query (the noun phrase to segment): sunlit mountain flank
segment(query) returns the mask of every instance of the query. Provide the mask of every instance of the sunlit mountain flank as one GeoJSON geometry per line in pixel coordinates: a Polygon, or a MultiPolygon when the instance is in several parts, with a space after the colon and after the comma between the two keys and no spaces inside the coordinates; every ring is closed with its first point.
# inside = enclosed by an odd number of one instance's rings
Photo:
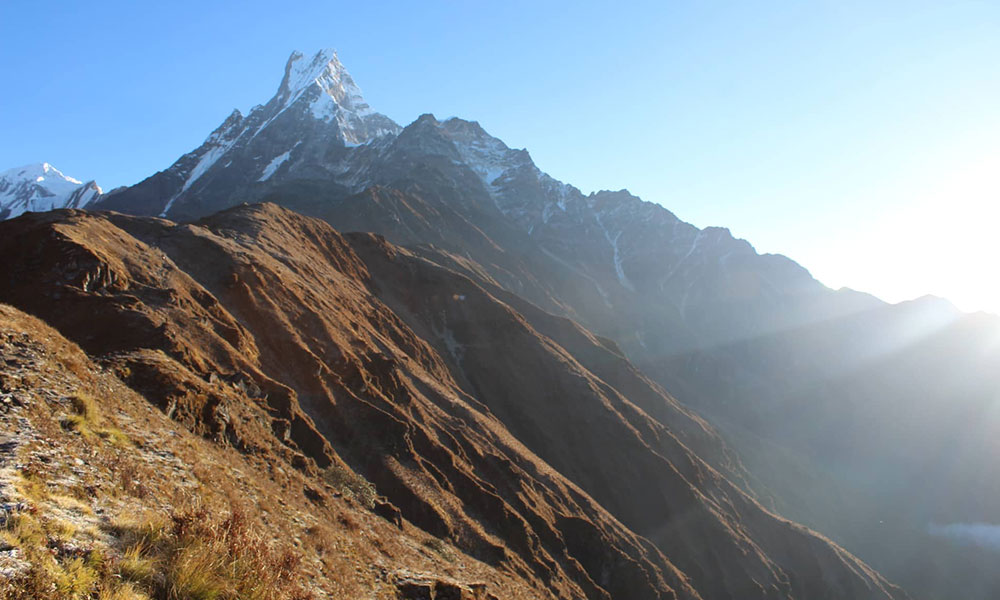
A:
{"type": "Polygon", "coordinates": [[[0,599],[9,600],[397,599],[402,600],[994,600],[1000,587],[1000,288],[989,275],[995,253],[998,11],[982,4],[788,7],[525,5],[250,3],[236,11],[203,5],[135,6],[113,2],[85,8],[56,2],[44,20],[21,4],[0,7],[1,47],[12,57],[0,160],[18,166],[0,172],[0,599]]]}

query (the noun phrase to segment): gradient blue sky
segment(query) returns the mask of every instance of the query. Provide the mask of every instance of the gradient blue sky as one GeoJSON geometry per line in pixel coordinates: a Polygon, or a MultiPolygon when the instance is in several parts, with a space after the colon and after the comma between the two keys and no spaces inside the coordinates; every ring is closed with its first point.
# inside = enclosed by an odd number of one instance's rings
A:
{"type": "Polygon", "coordinates": [[[199,144],[235,107],[244,110],[273,96],[289,52],[334,46],[373,107],[405,125],[423,112],[474,119],[513,147],[527,147],[541,169],[586,191],[625,188],[699,226],[724,225],[763,252],[781,252],[798,261],[831,287],[850,286],[895,302],[929,293],[948,297],[964,309],[1000,312],[1000,287],[997,276],[1000,175],[1000,2],[838,1],[796,2],[478,2],[474,1],[370,2],[34,2],[3,0],[0,9],[0,169],[45,160],[78,179],[95,179],[106,189],[138,181],[199,144]]]}

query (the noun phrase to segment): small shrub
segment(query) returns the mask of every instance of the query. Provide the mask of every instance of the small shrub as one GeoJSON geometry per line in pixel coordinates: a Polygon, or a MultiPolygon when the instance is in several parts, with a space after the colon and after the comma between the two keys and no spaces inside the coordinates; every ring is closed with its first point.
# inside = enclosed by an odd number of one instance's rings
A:
{"type": "Polygon", "coordinates": [[[422,542],[424,546],[438,554],[443,558],[450,561],[455,559],[454,554],[450,551],[448,547],[441,539],[431,537],[426,539],[422,542]]]}
{"type": "Polygon", "coordinates": [[[63,428],[68,431],[76,431],[83,437],[88,439],[93,437],[94,433],[93,429],[96,423],[98,416],[96,404],[91,396],[84,394],[79,394],[70,398],[72,414],[62,420],[60,423],[63,428]]]}
{"type": "Polygon", "coordinates": [[[98,574],[86,564],[83,558],[73,558],[65,566],[56,565],[53,574],[53,579],[58,593],[71,598],[77,598],[86,597],[95,588],[98,581],[98,574]]]}
{"type": "Polygon", "coordinates": [[[133,441],[126,434],[116,427],[105,427],[97,430],[97,435],[102,439],[107,441],[113,445],[120,448],[129,448],[134,446],[133,441]]]}
{"type": "Polygon", "coordinates": [[[334,464],[323,471],[323,478],[329,485],[343,494],[352,498],[369,509],[373,508],[377,495],[375,487],[369,481],[346,468],[334,464]]]}
{"type": "Polygon", "coordinates": [[[105,464],[114,475],[116,480],[115,491],[121,491],[130,496],[141,499],[148,497],[149,491],[143,483],[145,469],[127,453],[116,453],[111,457],[105,460],[105,464]]]}
{"type": "Polygon", "coordinates": [[[0,579],[0,598],[7,600],[35,600],[50,597],[52,593],[53,583],[45,570],[38,564],[32,564],[28,571],[15,578],[0,579]]]}
{"type": "Polygon", "coordinates": [[[361,527],[358,523],[346,513],[342,513],[337,516],[337,522],[344,528],[350,531],[356,531],[361,527]]]}
{"type": "Polygon", "coordinates": [[[78,394],[70,399],[71,403],[71,407],[75,415],[88,422],[93,422],[96,418],[98,413],[94,399],[90,396],[86,394],[78,394]]]}

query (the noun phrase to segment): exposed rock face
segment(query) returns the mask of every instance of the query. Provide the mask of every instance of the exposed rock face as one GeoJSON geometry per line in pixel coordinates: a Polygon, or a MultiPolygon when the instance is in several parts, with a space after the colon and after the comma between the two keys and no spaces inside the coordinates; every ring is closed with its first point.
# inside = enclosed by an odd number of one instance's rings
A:
{"type": "Polygon", "coordinates": [[[386,499],[380,498],[375,501],[373,508],[374,512],[388,521],[400,528],[402,528],[402,515],[399,509],[386,499]]]}
{"type": "Polygon", "coordinates": [[[240,207],[185,226],[158,219],[66,211],[23,217],[0,225],[0,252],[12,257],[0,270],[1,300],[37,313],[92,354],[128,371],[137,390],[161,381],[169,391],[156,402],[197,431],[248,451],[267,442],[305,455],[304,472],[343,463],[367,476],[408,521],[556,598],[904,598],[903,594],[858,560],[812,532],[769,514],[719,471],[741,472],[712,429],[632,368],[612,343],[512,297],[509,303],[463,275],[371,235],[341,236],[326,224],[271,205],[240,207]],[[273,422],[271,428],[241,435],[240,407],[218,402],[198,386],[214,380],[242,383],[273,422]],[[691,448],[702,448],[719,469],[702,460],[691,448]]]}

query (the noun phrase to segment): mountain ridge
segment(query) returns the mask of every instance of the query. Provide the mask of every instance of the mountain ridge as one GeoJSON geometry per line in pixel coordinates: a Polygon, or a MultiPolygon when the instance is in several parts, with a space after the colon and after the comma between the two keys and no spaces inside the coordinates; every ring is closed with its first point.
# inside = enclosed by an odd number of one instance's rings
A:
{"type": "Polygon", "coordinates": [[[805,598],[825,594],[844,598],[903,599],[905,595],[847,552],[802,527],[773,516],[692,452],[688,445],[720,446],[710,427],[628,366],[622,357],[572,323],[538,311],[521,314],[462,275],[369,234],[340,235],[327,224],[270,204],[235,207],[191,225],[104,212],[62,211],[26,216],[0,224],[0,252],[16,258],[4,264],[0,301],[28,308],[125,376],[127,383],[180,422],[247,453],[276,444],[306,474],[344,463],[363,474],[400,509],[403,518],[550,595],[569,598],[805,598]],[[187,386],[214,381],[242,380],[259,400],[245,406],[270,420],[274,438],[235,416],[244,404],[186,390],[187,386]],[[656,420],[628,398],[662,411],[656,420]],[[619,451],[631,458],[628,470],[614,458],[619,451]],[[585,362],[605,371],[603,380],[586,368],[585,362]],[[533,322],[562,341],[539,334],[533,322]]]}
{"type": "MultiPolygon", "coordinates": [[[[967,436],[975,445],[960,448],[966,468],[948,468],[949,452],[929,466],[957,492],[935,495],[948,505],[939,507],[919,493],[918,481],[898,478],[918,466],[889,445],[875,443],[885,431],[917,457],[923,444],[945,450],[962,431],[954,415],[988,414],[991,381],[983,338],[968,334],[968,320],[936,302],[892,306],[864,293],[826,288],[798,263],[782,255],[762,254],[723,227],[696,228],[662,207],[621,190],[584,193],[541,172],[526,150],[512,149],[474,122],[425,114],[403,128],[367,108],[359,118],[313,110],[316,101],[364,103],[339,61],[322,51],[310,61],[293,53],[276,96],[244,116],[236,110],[200,147],[136,186],[102,196],[91,208],[172,219],[191,229],[241,212],[241,203],[265,201],[320,219],[343,231],[373,232],[383,238],[346,235],[370,261],[404,281],[413,276],[399,262],[432,279],[468,286],[420,263],[417,258],[463,277],[525,319],[536,334],[543,330],[563,340],[592,340],[569,354],[597,379],[574,389],[601,390],[610,379],[633,390],[625,404],[610,390],[605,399],[631,427],[660,439],[679,415],[654,401],[661,392],[719,433],[688,438],[671,430],[670,435],[744,493],[825,533],[928,597],[947,598],[963,584],[992,590],[988,576],[950,575],[943,566],[963,562],[921,535],[924,513],[934,509],[953,517],[976,501],[962,495],[961,489],[981,489],[986,500],[999,496],[976,481],[993,449],[986,436],[967,436]],[[873,541],[885,514],[905,505],[914,518],[873,541]],[[893,548],[909,543],[928,553],[907,564],[893,548]],[[911,402],[926,413],[944,413],[935,430],[908,409],[911,402]],[[540,315],[571,319],[588,334],[574,333],[540,315]],[[357,145],[351,131],[369,136],[357,145]],[[975,391],[958,398],[949,389],[975,391]]],[[[426,308],[430,304],[449,316],[451,294],[438,290],[426,300],[393,289],[373,294],[434,351],[453,381],[470,396],[495,399],[525,445],[568,472],[575,468],[571,459],[545,445],[541,423],[559,422],[550,414],[527,420],[490,388],[525,398],[536,392],[516,387],[518,357],[505,357],[508,378],[492,380],[486,360],[464,369],[461,338],[486,328],[470,313],[453,322],[426,308]]],[[[621,498],[592,483],[585,487],[639,534],[671,548],[670,554],[698,564],[696,549],[683,550],[648,527],[658,508],[643,504],[637,485],[632,498],[621,498]]],[[[141,239],[158,226],[116,215],[109,220],[141,239]]],[[[498,310],[497,320],[522,333],[522,321],[498,310]]],[[[660,444],[640,435],[633,449],[640,455],[660,444]]],[[[325,354],[311,350],[297,355],[310,366],[325,354]]],[[[268,205],[268,215],[283,223],[292,218],[268,205]]],[[[440,520],[424,512],[423,526],[441,528],[440,520]]],[[[652,475],[658,457],[636,462],[652,475]]],[[[769,571],[769,552],[763,552],[758,574],[769,571]]],[[[596,475],[576,470],[572,481],[592,480],[596,475]]],[[[110,277],[101,269],[84,286],[110,277]]],[[[161,332],[149,327],[149,336],[162,341],[161,332]]],[[[673,459],[687,456],[671,445],[673,459]]],[[[983,416],[985,432],[994,424],[983,416]]]]}

